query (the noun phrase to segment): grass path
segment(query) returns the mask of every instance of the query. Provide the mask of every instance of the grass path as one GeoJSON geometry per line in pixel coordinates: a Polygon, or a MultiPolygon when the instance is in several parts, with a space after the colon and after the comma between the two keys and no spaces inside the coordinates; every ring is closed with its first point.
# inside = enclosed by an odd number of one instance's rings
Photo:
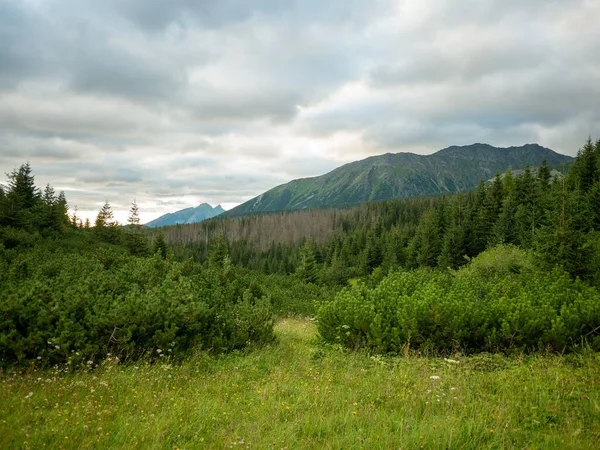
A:
{"type": "Polygon", "coordinates": [[[600,448],[600,354],[511,358],[490,355],[459,359],[458,363],[430,358],[378,358],[359,353],[349,354],[335,347],[318,344],[315,326],[309,320],[286,319],[276,324],[278,342],[268,347],[217,357],[199,353],[180,365],[161,364],[117,365],[109,361],[96,371],[71,374],[48,370],[22,374],[0,373],[0,448],[138,448],[142,449],[203,448],[312,448],[316,449],[389,448],[434,448],[495,449],[506,448],[575,449],[600,448]]]}

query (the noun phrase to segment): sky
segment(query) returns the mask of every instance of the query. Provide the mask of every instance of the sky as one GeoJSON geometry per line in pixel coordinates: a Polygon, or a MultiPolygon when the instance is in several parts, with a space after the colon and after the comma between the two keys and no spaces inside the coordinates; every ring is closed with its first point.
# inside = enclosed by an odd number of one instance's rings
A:
{"type": "Polygon", "coordinates": [[[401,152],[428,154],[448,146],[483,142],[501,147],[535,142],[565,154],[574,155],[588,137],[600,138],[600,0],[341,0],[0,0],[0,170],[4,175],[29,160],[38,186],[48,184],[65,192],[71,208],[77,207],[79,217],[93,219],[106,200],[123,223],[133,198],[139,204],[142,222],[203,202],[230,208],[291,179],[323,174],[343,164],[377,154],[401,152]]]}

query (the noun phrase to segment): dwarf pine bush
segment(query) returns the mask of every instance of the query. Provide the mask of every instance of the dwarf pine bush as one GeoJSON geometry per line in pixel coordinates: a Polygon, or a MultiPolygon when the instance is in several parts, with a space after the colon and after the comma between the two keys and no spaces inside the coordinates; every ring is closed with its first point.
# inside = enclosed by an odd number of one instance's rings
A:
{"type": "Polygon", "coordinates": [[[445,273],[423,270],[391,273],[377,287],[370,289],[361,285],[344,290],[331,302],[321,307],[318,316],[319,331],[325,340],[339,343],[350,348],[365,347],[377,352],[397,352],[404,346],[441,352],[461,351],[466,353],[548,349],[568,352],[586,341],[600,351],[600,297],[598,291],[557,268],[546,272],[537,263],[534,255],[510,246],[500,246],[485,252],[457,272],[445,273]]]}
{"type": "Polygon", "coordinates": [[[247,282],[233,270],[220,270],[166,260],[157,255],[149,258],[132,257],[112,247],[98,247],[92,252],[81,254],[39,247],[30,251],[15,253],[0,253],[4,275],[0,280],[0,359],[4,364],[38,361],[43,364],[70,362],[74,365],[103,358],[110,353],[121,358],[135,358],[150,352],[154,355],[180,355],[192,348],[221,352],[241,348],[252,342],[263,343],[273,339],[273,323],[270,299],[256,295],[247,282]]]}

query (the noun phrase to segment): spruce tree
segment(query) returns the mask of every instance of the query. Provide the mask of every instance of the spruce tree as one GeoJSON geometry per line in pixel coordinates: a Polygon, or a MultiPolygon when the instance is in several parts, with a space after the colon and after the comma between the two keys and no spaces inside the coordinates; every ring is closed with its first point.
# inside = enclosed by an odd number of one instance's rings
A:
{"type": "Polygon", "coordinates": [[[538,170],[537,178],[540,185],[544,192],[548,188],[551,177],[551,173],[546,160],[544,158],[538,170]]]}
{"type": "Polygon", "coordinates": [[[99,237],[106,242],[115,244],[119,242],[120,238],[118,226],[118,222],[114,220],[114,215],[110,205],[107,200],[99,212],[95,221],[95,231],[99,237]]]}
{"type": "Polygon", "coordinates": [[[591,139],[588,139],[577,159],[577,164],[579,169],[578,174],[579,175],[578,186],[583,192],[588,192],[592,187],[600,178],[600,170],[598,166],[598,162],[596,156],[596,146],[592,143],[591,139]]]}
{"type": "Polygon", "coordinates": [[[140,228],[140,226],[139,209],[135,199],[134,199],[130,208],[128,219],[128,225],[136,230],[140,228]]]}
{"type": "Polygon", "coordinates": [[[318,278],[317,273],[317,268],[313,249],[311,244],[307,241],[301,249],[300,254],[300,258],[299,263],[296,270],[296,276],[303,281],[307,283],[316,283],[318,278]]]}
{"type": "Polygon", "coordinates": [[[13,170],[8,176],[8,187],[4,197],[4,205],[3,212],[0,216],[0,225],[11,226],[16,228],[33,229],[38,228],[39,224],[39,220],[35,216],[34,209],[40,200],[41,196],[35,185],[30,164],[26,163],[21,166],[18,170],[13,170]]]}
{"type": "Polygon", "coordinates": [[[165,240],[163,231],[161,230],[158,234],[154,239],[152,243],[152,254],[158,254],[164,259],[166,259],[168,254],[168,247],[165,240]]]}
{"type": "Polygon", "coordinates": [[[125,233],[125,244],[129,251],[132,255],[141,256],[148,254],[148,242],[141,230],[139,215],[139,209],[134,198],[129,212],[128,221],[128,228],[125,233]]]}

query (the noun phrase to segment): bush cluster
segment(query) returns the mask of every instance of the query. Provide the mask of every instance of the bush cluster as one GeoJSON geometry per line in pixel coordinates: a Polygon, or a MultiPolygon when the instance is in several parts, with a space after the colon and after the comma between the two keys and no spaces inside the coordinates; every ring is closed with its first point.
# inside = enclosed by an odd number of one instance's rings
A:
{"type": "Polygon", "coordinates": [[[404,347],[437,352],[461,352],[468,353],[508,351],[512,350],[529,351],[548,349],[555,351],[569,351],[586,341],[596,349],[600,349],[600,299],[598,291],[558,269],[544,270],[532,255],[515,247],[500,246],[485,252],[458,271],[445,273],[422,269],[409,272],[396,272],[389,275],[374,289],[361,285],[343,290],[333,301],[321,307],[318,316],[319,331],[325,340],[339,343],[350,348],[365,347],[377,352],[398,352],[404,347]]]}
{"type": "Polygon", "coordinates": [[[241,348],[250,343],[264,343],[273,339],[273,324],[270,300],[255,289],[231,267],[221,269],[165,260],[159,254],[149,258],[133,257],[116,248],[96,246],[92,253],[76,254],[58,247],[38,246],[31,250],[15,252],[0,247],[0,265],[3,273],[0,277],[0,360],[6,364],[36,361],[45,365],[68,362],[74,365],[103,358],[110,353],[121,358],[136,358],[144,354],[177,356],[187,352],[191,347],[219,352],[241,348]]]}

